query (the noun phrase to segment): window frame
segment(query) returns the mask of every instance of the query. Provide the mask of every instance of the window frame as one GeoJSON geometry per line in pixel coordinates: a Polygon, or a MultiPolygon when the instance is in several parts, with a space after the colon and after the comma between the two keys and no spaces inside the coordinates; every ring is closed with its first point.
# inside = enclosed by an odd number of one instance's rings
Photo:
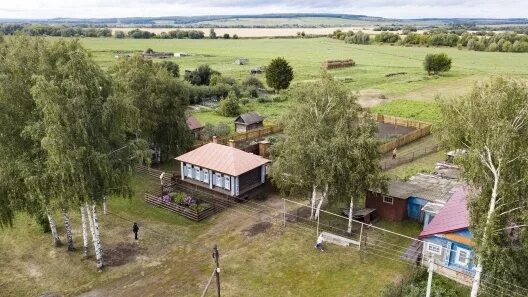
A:
{"type": "Polygon", "coordinates": [[[455,258],[455,263],[458,265],[464,266],[468,266],[470,261],[471,251],[467,249],[459,247],[457,247],[455,258]],[[462,252],[466,253],[466,257],[465,262],[460,261],[460,256],[461,252],[462,252]]]}
{"type": "Polygon", "coordinates": [[[202,172],[203,177],[202,181],[205,183],[209,183],[209,170],[205,169],[203,169],[202,172]]]}
{"type": "Polygon", "coordinates": [[[385,196],[385,194],[382,199],[383,203],[389,204],[392,205],[394,204],[394,197],[389,196],[385,196]],[[390,199],[391,202],[387,202],[386,199],[390,199]]]}
{"type": "Polygon", "coordinates": [[[222,174],[220,173],[216,173],[215,176],[216,176],[216,180],[214,181],[216,181],[215,186],[218,187],[223,187],[223,183],[222,174]]]}
{"type": "Polygon", "coordinates": [[[186,164],[187,177],[187,178],[191,178],[192,180],[193,176],[193,170],[192,165],[188,164],[186,164]]]}
{"type": "Polygon", "coordinates": [[[441,245],[429,242],[427,242],[427,252],[429,252],[433,254],[440,255],[442,254],[442,247],[441,245]],[[438,251],[436,251],[429,249],[432,247],[438,248],[438,251]]]}
{"type": "Polygon", "coordinates": [[[201,176],[201,172],[202,172],[200,167],[196,166],[194,167],[195,175],[194,179],[200,181],[202,180],[201,176]]]}
{"type": "Polygon", "coordinates": [[[225,175],[224,178],[224,189],[229,190],[231,190],[231,177],[227,175],[225,175]]]}

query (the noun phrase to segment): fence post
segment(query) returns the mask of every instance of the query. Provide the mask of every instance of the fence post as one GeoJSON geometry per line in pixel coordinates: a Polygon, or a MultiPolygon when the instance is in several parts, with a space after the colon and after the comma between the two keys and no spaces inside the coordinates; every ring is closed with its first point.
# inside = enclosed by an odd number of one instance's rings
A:
{"type": "Polygon", "coordinates": [[[361,226],[359,240],[358,250],[362,250],[361,249],[362,236],[364,224],[362,222],[361,226]]]}
{"type": "Polygon", "coordinates": [[[286,205],[284,197],[283,200],[283,226],[286,227],[286,205]]]}
{"type": "Polygon", "coordinates": [[[433,274],[433,258],[431,257],[430,256],[429,261],[428,274],[429,272],[428,279],[426,294],[426,297],[430,297],[431,295],[432,278],[433,274]]]}

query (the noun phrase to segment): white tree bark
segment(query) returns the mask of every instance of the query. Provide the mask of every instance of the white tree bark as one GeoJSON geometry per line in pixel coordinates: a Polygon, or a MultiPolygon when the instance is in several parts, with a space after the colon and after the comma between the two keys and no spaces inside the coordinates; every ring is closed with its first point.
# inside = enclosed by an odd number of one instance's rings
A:
{"type": "Polygon", "coordinates": [[[315,218],[315,213],[316,195],[316,187],[317,186],[313,185],[313,188],[311,200],[311,211],[310,220],[316,219],[315,218]]]}
{"type": "MultiPolygon", "coordinates": [[[[491,154],[490,150],[486,147],[486,155],[482,155],[481,158],[482,163],[491,171],[493,175],[494,181],[492,192],[490,200],[490,204],[487,215],[486,219],[486,223],[484,228],[484,232],[482,240],[482,246],[486,247],[488,236],[488,227],[496,208],[496,204],[498,196],[498,190],[500,178],[501,160],[499,159],[497,167],[494,163],[491,154]]],[[[469,297],[477,297],[480,285],[481,275],[483,269],[482,264],[478,256],[477,258],[477,263],[476,272],[473,280],[471,292],[469,297]]]]}
{"type": "Polygon", "coordinates": [[[350,234],[352,233],[352,229],[353,211],[354,203],[353,198],[351,198],[350,203],[349,209],[348,224],[347,232],[350,234]]]}
{"type": "Polygon", "coordinates": [[[56,224],[52,216],[48,213],[47,212],[47,216],[49,221],[52,237],[54,246],[57,247],[62,245],[62,243],[59,237],[57,229],[56,224]]]}
{"type": "Polygon", "coordinates": [[[319,218],[320,212],[320,210],[325,199],[327,195],[328,191],[328,185],[329,184],[325,185],[325,189],[323,193],[322,194],[321,198],[318,203],[316,210],[315,219],[319,218]]]}
{"type": "Polygon", "coordinates": [[[95,202],[92,206],[92,215],[94,230],[95,238],[94,245],[96,257],[96,261],[97,267],[100,271],[103,267],[104,265],[103,259],[103,255],[102,246],[100,238],[99,227],[98,217],[97,215],[95,202]]]}
{"type": "Polygon", "coordinates": [[[73,239],[72,228],[70,219],[69,215],[66,210],[63,210],[64,225],[65,227],[66,234],[68,245],[68,251],[74,251],[74,246],[73,239]]]}
{"type": "Polygon", "coordinates": [[[88,258],[88,247],[89,243],[88,232],[88,220],[86,211],[85,207],[81,206],[80,208],[81,212],[82,231],[83,237],[83,254],[84,258],[88,258]]]}

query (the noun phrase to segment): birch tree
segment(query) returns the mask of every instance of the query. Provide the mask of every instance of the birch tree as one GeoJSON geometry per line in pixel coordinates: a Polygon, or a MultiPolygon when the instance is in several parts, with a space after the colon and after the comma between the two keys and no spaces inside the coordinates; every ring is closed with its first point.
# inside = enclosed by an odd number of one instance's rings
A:
{"type": "Polygon", "coordinates": [[[272,179],[281,190],[305,193],[311,192],[312,219],[317,218],[324,200],[329,199],[349,201],[352,208],[353,201],[362,198],[370,187],[384,187],[384,181],[379,164],[378,142],[375,138],[376,125],[362,110],[357,103],[357,98],[348,92],[342,84],[332,79],[327,73],[323,73],[320,79],[314,83],[298,85],[292,92],[293,107],[283,120],[287,137],[272,148],[272,157],[274,161],[271,172],[272,179]],[[321,198],[317,201],[317,192],[321,192],[321,198]]]}
{"type": "Polygon", "coordinates": [[[472,288],[471,297],[477,296],[483,271],[493,279],[487,280],[501,279],[523,286],[528,286],[525,264],[528,259],[528,233],[526,229],[528,222],[528,150],[528,86],[523,82],[499,77],[476,85],[469,95],[455,99],[439,101],[443,117],[438,130],[441,142],[448,149],[465,149],[467,153],[457,160],[463,168],[463,177],[476,191],[469,203],[471,218],[471,227],[477,246],[474,261],[476,265],[476,273],[472,288]]]}

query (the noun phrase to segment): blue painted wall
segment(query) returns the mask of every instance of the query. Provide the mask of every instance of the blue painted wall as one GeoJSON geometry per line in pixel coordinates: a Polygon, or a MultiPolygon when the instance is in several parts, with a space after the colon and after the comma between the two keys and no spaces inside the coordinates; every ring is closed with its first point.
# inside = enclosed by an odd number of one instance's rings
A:
{"type": "Polygon", "coordinates": [[[407,200],[407,211],[408,217],[415,220],[421,221],[424,219],[421,215],[422,211],[421,210],[423,207],[428,201],[424,199],[417,197],[409,197],[407,200]]]}
{"type": "MultiPolygon", "coordinates": [[[[442,254],[442,258],[443,266],[458,271],[463,272],[467,274],[473,275],[475,271],[474,270],[474,264],[472,260],[474,257],[474,253],[473,248],[464,244],[453,241],[445,238],[443,234],[438,234],[428,237],[424,238],[424,241],[433,243],[441,246],[446,249],[444,249],[442,254]],[[457,251],[461,249],[469,250],[471,252],[470,259],[468,265],[463,265],[456,263],[456,259],[457,251]]],[[[463,236],[468,238],[472,238],[472,233],[467,229],[462,230],[451,233],[463,236]]],[[[423,246],[426,248],[426,245],[423,246]]]]}

